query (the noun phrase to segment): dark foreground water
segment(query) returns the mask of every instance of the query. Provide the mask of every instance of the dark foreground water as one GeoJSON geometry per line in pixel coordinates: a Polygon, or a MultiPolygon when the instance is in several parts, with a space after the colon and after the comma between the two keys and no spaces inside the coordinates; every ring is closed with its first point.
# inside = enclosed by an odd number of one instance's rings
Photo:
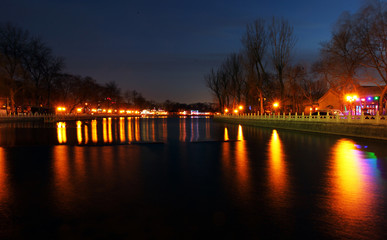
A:
{"type": "Polygon", "coordinates": [[[0,124],[0,239],[14,238],[29,239],[36,236],[42,239],[201,239],[210,238],[219,239],[387,239],[387,143],[382,141],[344,138],[335,136],[237,126],[214,122],[209,118],[121,118],[51,124],[23,123],[13,124],[0,124]]]}

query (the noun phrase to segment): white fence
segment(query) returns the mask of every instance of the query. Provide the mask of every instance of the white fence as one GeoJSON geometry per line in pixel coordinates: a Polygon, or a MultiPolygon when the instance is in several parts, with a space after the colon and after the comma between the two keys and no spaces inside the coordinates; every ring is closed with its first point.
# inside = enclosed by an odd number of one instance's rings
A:
{"type": "Polygon", "coordinates": [[[326,122],[349,123],[370,124],[383,125],[387,125],[387,115],[350,115],[346,116],[328,115],[312,115],[305,115],[303,112],[300,116],[296,113],[295,115],[287,114],[277,114],[241,114],[237,115],[235,114],[223,115],[219,115],[216,117],[231,118],[251,119],[264,120],[273,120],[280,121],[278,120],[287,121],[301,121],[326,122]]]}

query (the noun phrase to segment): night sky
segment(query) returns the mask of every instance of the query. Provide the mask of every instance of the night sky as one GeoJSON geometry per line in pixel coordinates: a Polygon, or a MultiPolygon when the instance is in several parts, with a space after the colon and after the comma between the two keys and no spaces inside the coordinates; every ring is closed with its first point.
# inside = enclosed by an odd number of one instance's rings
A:
{"type": "Polygon", "coordinates": [[[246,1],[242,0],[224,1],[197,0],[193,1],[129,1],[65,0],[61,1],[49,0],[2,0],[0,4],[0,22],[11,22],[42,38],[53,50],[55,55],[64,57],[66,65],[65,72],[85,76],[91,76],[101,84],[114,80],[123,91],[128,89],[140,92],[148,99],[160,102],[167,100],[189,103],[212,101],[212,95],[205,85],[203,76],[209,72],[212,67],[216,68],[228,54],[239,51],[242,46],[240,39],[245,31],[245,26],[259,17],[269,19],[273,16],[286,18],[294,28],[294,33],[298,40],[295,51],[295,61],[312,62],[318,57],[319,43],[329,39],[333,25],[343,11],[355,12],[362,4],[363,0],[332,0],[316,1],[296,0],[246,1]]]}

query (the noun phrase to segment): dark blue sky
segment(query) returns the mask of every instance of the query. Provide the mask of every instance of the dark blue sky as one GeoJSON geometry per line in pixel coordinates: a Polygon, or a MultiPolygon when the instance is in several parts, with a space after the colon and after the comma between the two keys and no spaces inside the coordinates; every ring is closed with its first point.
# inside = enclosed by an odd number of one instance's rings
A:
{"type": "Polygon", "coordinates": [[[297,61],[312,61],[318,56],[319,42],[328,40],[333,25],[343,11],[355,12],[363,2],[362,0],[332,0],[316,1],[296,0],[246,1],[242,0],[226,1],[197,0],[193,1],[129,1],[65,0],[61,1],[49,0],[2,0],[0,6],[0,22],[11,22],[41,37],[54,51],[56,55],[64,57],[66,61],[66,72],[95,78],[100,84],[111,81],[116,81],[122,90],[130,89],[140,91],[146,98],[161,102],[167,99],[187,103],[213,101],[210,91],[206,88],[203,77],[213,67],[217,67],[228,54],[239,51],[242,45],[240,40],[247,24],[260,17],[269,19],[273,16],[286,18],[293,26],[295,35],[298,39],[295,51],[297,61]]]}

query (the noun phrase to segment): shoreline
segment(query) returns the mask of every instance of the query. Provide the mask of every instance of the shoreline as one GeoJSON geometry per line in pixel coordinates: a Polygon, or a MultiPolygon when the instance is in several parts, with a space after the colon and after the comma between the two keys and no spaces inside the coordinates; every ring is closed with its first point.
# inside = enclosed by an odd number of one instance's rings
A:
{"type": "Polygon", "coordinates": [[[217,121],[234,124],[238,124],[257,127],[269,128],[273,128],[306,132],[329,134],[352,137],[357,137],[381,140],[387,141],[387,125],[381,125],[358,123],[327,122],[315,121],[293,121],[275,120],[273,119],[269,120],[257,119],[234,117],[226,117],[214,117],[214,120],[217,121]]]}

